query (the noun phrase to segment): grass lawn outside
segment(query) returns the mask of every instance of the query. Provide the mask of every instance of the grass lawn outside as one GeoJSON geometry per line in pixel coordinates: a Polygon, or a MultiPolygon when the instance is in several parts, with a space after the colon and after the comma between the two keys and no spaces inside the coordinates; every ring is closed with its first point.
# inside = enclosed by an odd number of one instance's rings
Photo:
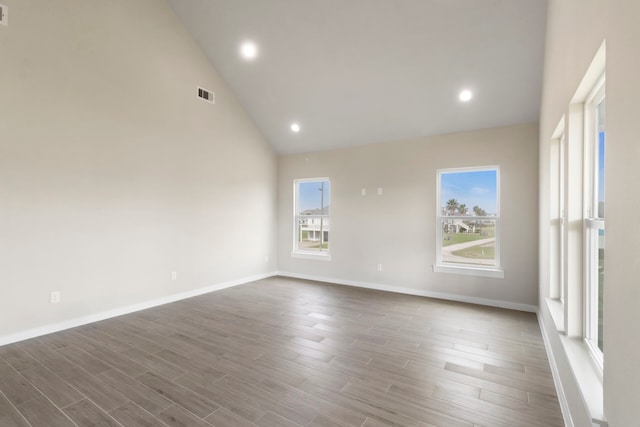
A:
{"type": "Polygon", "coordinates": [[[495,245],[486,246],[482,245],[477,245],[479,246],[474,246],[457,251],[452,252],[453,255],[474,259],[495,259],[495,245]]]}
{"type": "Polygon", "coordinates": [[[464,243],[473,241],[478,240],[490,238],[495,236],[495,227],[485,227],[479,229],[480,233],[443,233],[443,239],[442,246],[447,246],[460,243],[464,243]]]}

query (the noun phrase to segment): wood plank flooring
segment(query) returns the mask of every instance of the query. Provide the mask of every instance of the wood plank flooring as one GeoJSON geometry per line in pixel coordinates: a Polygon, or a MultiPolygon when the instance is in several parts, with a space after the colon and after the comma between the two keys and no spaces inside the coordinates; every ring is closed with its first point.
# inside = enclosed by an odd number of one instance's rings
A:
{"type": "Polygon", "coordinates": [[[564,426],[538,324],[534,314],[276,277],[6,346],[0,347],[0,426],[82,426],[298,426],[321,427],[340,426],[541,427],[564,426]]]}

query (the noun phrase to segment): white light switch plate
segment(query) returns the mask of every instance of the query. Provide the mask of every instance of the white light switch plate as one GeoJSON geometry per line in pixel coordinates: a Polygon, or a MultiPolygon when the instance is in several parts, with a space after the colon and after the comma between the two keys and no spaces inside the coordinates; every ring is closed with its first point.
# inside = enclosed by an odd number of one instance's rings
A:
{"type": "Polygon", "coordinates": [[[52,291],[50,294],[50,302],[53,304],[59,303],[61,298],[60,293],[59,291],[52,291]]]}

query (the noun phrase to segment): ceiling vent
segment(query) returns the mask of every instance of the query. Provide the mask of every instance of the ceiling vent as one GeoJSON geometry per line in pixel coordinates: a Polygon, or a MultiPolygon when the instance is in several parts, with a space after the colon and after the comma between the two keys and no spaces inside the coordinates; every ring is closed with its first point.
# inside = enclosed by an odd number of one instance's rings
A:
{"type": "Polygon", "coordinates": [[[0,4],[0,24],[3,25],[7,26],[8,24],[8,7],[4,5],[0,4]]]}
{"type": "Polygon", "coordinates": [[[215,102],[215,93],[211,91],[198,87],[198,97],[210,103],[214,104],[215,102]]]}

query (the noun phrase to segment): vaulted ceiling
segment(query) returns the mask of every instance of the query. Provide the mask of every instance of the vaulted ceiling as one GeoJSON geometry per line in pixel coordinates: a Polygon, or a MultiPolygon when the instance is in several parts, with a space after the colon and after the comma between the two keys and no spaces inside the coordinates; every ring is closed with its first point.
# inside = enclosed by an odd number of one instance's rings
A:
{"type": "Polygon", "coordinates": [[[171,5],[263,134],[279,153],[307,152],[537,121],[539,116],[546,14],[546,0],[168,0],[171,5]],[[240,56],[240,45],[246,41],[254,41],[259,51],[252,61],[240,56]],[[465,104],[457,97],[463,89],[472,90],[473,98],[465,104]],[[292,122],[301,125],[297,134],[290,129],[292,122]]]}

